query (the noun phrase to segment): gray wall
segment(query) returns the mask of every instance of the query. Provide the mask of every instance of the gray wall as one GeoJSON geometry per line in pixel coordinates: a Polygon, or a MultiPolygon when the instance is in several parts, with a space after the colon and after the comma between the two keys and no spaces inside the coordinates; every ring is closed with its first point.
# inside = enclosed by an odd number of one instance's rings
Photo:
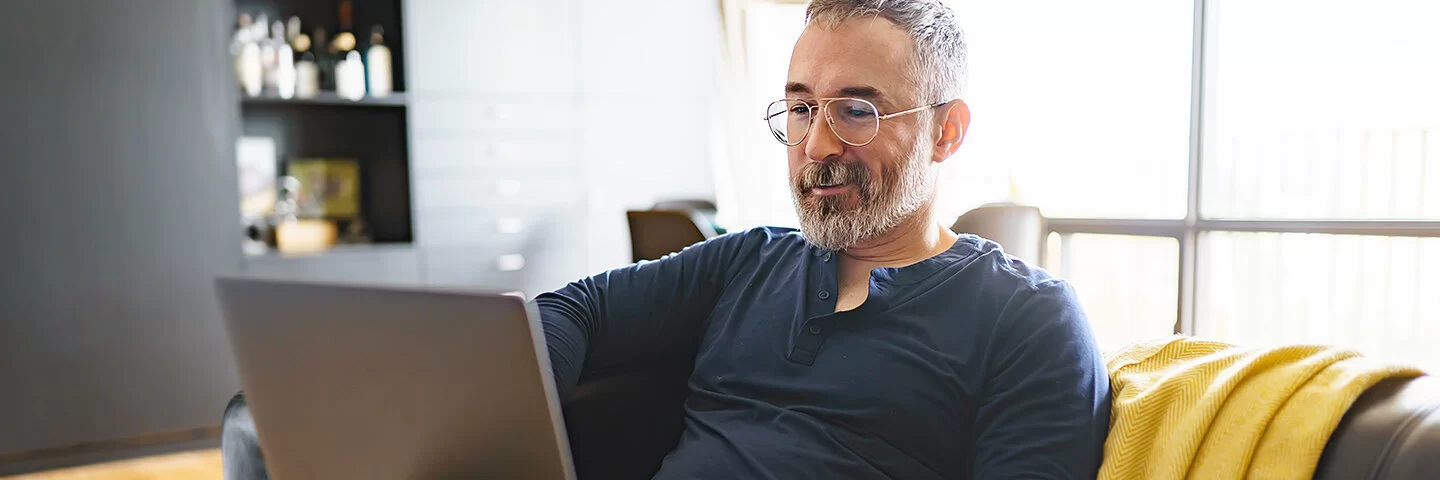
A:
{"type": "Polygon", "coordinates": [[[148,435],[217,424],[226,399],[238,388],[212,289],[213,276],[235,273],[240,263],[232,137],[237,123],[224,42],[231,23],[228,3],[221,0],[7,0],[0,3],[0,175],[0,460],[19,452],[148,435]]]}

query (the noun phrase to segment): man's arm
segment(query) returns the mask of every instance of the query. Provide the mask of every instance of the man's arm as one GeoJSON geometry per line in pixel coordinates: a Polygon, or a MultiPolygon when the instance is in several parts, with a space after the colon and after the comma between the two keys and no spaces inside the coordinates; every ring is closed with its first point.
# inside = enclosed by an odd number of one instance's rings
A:
{"type": "Polygon", "coordinates": [[[1096,478],[1109,425],[1110,397],[1108,375],[1087,319],[1072,288],[1060,280],[1049,280],[1013,296],[1002,312],[987,352],[986,366],[987,376],[985,397],[976,417],[975,477],[979,479],[1024,478],[1067,479],[1096,478]]]}
{"type": "Polygon", "coordinates": [[[540,313],[556,385],[562,399],[575,386],[582,372],[626,363],[633,360],[658,356],[694,347],[698,342],[703,322],[713,307],[743,243],[746,233],[718,237],[689,247],[677,254],[616,269],[574,282],[558,290],[540,295],[534,301],[540,313]]]}

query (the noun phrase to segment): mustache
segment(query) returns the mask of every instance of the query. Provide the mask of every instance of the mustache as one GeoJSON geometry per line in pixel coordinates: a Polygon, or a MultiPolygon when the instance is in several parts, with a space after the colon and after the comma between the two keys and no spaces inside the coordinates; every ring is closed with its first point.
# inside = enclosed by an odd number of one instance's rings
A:
{"type": "Polygon", "coordinates": [[[794,181],[797,190],[803,192],[820,185],[843,184],[853,184],[859,187],[863,191],[868,191],[870,184],[870,175],[867,169],[857,164],[843,161],[831,161],[805,164],[798,173],[794,181]]]}

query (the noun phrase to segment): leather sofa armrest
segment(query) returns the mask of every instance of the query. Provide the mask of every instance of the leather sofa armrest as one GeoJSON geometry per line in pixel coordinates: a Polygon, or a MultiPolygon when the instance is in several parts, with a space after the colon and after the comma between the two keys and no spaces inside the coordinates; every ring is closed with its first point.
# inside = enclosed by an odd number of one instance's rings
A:
{"type": "Polygon", "coordinates": [[[1352,405],[1330,438],[1313,477],[1324,480],[1347,480],[1386,479],[1401,480],[1440,479],[1440,379],[1429,377],[1388,379],[1369,389],[1352,405]]]}

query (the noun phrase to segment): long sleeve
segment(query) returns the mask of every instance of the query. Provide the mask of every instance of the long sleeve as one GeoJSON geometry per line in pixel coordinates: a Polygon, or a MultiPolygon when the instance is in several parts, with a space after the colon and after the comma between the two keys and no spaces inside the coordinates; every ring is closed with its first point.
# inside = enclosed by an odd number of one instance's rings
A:
{"type": "Polygon", "coordinates": [[[574,282],[558,290],[540,295],[534,301],[540,313],[556,384],[562,399],[575,386],[582,373],[695,348],[707,316],[712,309],[745,239],[745,234],[732,234],[711,239],[655,261],[646,261],[609,271],[574,282]]]}
{"type": "Polygon", "coordinates": [[[1022,478],[1067,479],[1096,478],[1109,425],[1110,395],[1108,376],[1087,319],[1072,289],[1062,281],[1050,280],[1015,295],[1007,305],[996,328],[986,361],[987,379],[985,397],[976,417],[974,479],[1022,478]]]}

